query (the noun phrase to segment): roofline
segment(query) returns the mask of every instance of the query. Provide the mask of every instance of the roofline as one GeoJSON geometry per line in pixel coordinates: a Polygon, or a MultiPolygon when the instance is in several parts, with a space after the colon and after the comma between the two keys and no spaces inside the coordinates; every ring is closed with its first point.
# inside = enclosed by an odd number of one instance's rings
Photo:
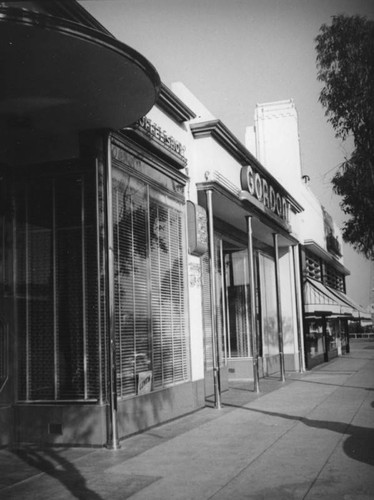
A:
{"type": "Polygon", "coordinates": [[[156,106],[157,106],[177,122],[182,123],[190,120],[196,118],[196,114],[179,98],[163,83],[161,83],[161,87],[159,97],[156,102],[156,106]]]}
{"type": "Polygon", "coordinates": [[[93,16],[81,5],[75,0],[49,0],[48,3],[51,6],[55,6],[63,12],[65,12],[67,17],[78,23],[83,24],[103,33],[110,37],[115,38],[97,19],[93,16]]]}

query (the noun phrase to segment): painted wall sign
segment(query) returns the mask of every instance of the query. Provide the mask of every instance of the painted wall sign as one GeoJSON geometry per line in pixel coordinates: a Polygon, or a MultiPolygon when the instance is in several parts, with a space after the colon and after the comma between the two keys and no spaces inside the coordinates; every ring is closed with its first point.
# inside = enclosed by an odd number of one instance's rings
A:
{"type": "Polygon", "coordinates": [[[137,125],[142,129],[152,138],[159,142],[165,147],[173,152],[185,160],[185,152],[186,148],[178,141],[172,136],[167,133],[167,131],[150,119],[145,116],[138,120],[137,125]]]}
{"type": "Polygon", "coordinates": [[[241,168],[241,186],[243,190],[247,191],[259,201],[264,204],[264,206],[268,208],[283,220],[288,221],[289,215],[289,202],[275,190],[273,186],[263,177],[258,172],[254,172],[252,166],[248,165],[241,168]]]}
{"type": "Polygon", "coordinates": [[[143,372],[139,372],[138,375],[138,394],[145,394],[150,392],[151,391],[152,383],[152,371],[145,371],[143,372]]]}

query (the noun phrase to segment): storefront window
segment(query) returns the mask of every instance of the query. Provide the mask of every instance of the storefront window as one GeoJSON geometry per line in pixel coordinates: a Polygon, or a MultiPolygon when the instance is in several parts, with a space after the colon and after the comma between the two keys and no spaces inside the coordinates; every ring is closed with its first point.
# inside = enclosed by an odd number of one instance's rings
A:
{"type": "Polygon", "coordinates": [[[279,354],[278,329],[277,309],[276,290],[275,265],[274,259],[262,253],[259,256],[259,273],[261,300],[262,323],[261,327],[262,333],[262,348],[264,357],[279,354]]]}
{"type": "Polygon", "coordinates": [[[241,357],[246,357],[250,356],[249,337],[250,310],[249,281],[247,259],[247,250],[226,253],[225,258],[227,297],[227,318],[229,337],[229,350],[228,354],[230,358],[241,357]]]}
{"type": "Polygon", "coordinates": [[[188,350],[185,325],[185,274],[183,252],[183,207],[181,203],[155,189],[146,182],[138,179],[117,167],[113,174],[113,200],[115,297],[117,357],[117,391],[120,398],[171,385],[188,379],[188,350]]]}
{"type": "Polygon", "coordinates": [[[305,348],[306,352],[309,356],[313,358],[317,355],[323,354],[325,350],[324,346],[323,327],[323,323],[322,319],[309,319],[306,324],[306,343],[305,348]]]}
{"type": "Polygon", "coordinates": [[[340,343],[340,320],[337,318],[331,318],[326,320],[326,325],[328,344],[328,351],[332,351],[338,348],[338,343],[340,343]]]}
{"type": "Polygon", "coordinates": [[[20,400],[51,400],[90,399],[98,397],[98,380],[96,352],[91,346],[97,342],[96,331],[97,291],[95,274],[90,272],[92,264],[96,262],[95,232],[93,220],[94,210],[94,191],[89,191],[84,174],[33,178],[17,185],[16,206],[16,293],[18,317],[19,393],[20,400]]]}
{"type": "Polygon", "coordinates": [[[0,317],[0,393],[7,379],[8,375],[8,339],[7,330],[3,322],[0,317]]]}
{"type": "MultiPolygon", "coordinates": [[[[220,366],[226,365],[225,350],[225,309],[226,305],[225,292],[223,281],[223,271],[224,267],[222,263],[221,239],[216,235],[214,240],[215,262],[216,316],[216,332],[218,343],[218,355],[220,366]]],[[[213,355],[212,332],[211,297],[211,277],[209,252],[202,256],[202,277],[203,305],[204,349],[204,359],[205,371],[213,370],[213,355]]]]}

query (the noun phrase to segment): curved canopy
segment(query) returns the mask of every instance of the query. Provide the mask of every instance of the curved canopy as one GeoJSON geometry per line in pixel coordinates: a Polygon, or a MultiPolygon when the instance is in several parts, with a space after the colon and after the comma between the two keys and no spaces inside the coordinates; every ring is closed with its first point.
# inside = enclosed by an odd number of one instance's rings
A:
{"type": "Polygon", "coordinates": [[[0,6],[0,61],[1,65],[0,92],[0,133],[3,138],[21,137],[26,134],[39,136],[85,130],[102,129],[118,130],[132,123],[146,114],[156,101],[160,86],[159,76],[154,67],[141,55],[106,33],[69,20],[23,9],[0,6]]]}

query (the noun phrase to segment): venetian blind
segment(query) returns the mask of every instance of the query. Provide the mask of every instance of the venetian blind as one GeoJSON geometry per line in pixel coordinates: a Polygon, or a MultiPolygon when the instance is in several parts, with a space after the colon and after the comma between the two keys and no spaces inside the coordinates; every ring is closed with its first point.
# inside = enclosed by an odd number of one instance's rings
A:
{"type": "Polygon", "coordinates": [[[113,209],[115,264],[115,294],[117,361],[117,390],[120,397],[133,395],[139,392],[138,384],[140,375],[148,372],[152,375],[153,389],[160,388],[188,379],[188,355],[185,325],[185,294],[183,248],[183,208],[181,204],[159,193],[145,182],[137,179],[117,168],[114,173],[113,184],[113,209]]]}

